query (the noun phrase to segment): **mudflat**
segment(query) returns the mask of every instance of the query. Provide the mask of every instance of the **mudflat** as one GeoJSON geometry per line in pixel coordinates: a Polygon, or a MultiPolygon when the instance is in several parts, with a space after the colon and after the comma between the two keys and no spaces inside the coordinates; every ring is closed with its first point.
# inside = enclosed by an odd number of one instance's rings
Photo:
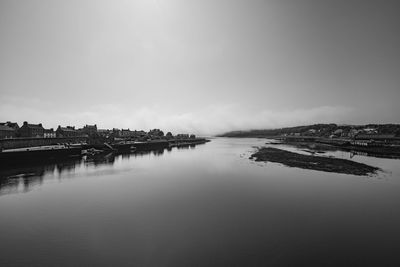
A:
{"type": "Polygon", "coordinates": [[[274,162],[282,164],[289,167],[295,167],[304,169],[308,169],[320,171],[340,173],[363,176],[374,174],[379,170],[379,168],[365,164],[345,159],[316,156],[309,155],[305,155],[271,147],[260,147],[257,152],[251,155],[250,159],[254,159],[256,161],[274,162]]]}

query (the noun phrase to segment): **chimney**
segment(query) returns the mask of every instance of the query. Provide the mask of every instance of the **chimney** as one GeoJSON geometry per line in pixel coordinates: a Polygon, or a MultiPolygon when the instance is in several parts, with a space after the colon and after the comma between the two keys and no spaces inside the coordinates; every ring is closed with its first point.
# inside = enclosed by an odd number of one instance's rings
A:
{"type": "Polygon", "coordinates": [[[25,120],[23,124],[26,125],[29,123],[26,121],[25,120]]]}

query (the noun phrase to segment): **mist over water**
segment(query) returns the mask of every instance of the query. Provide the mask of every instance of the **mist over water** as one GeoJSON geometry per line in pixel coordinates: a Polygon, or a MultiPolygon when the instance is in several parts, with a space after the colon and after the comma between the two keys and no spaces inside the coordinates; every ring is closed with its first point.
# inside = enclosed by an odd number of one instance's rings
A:
{"type": "MultiPolygon", "coordinates": [[[[301,265],[314,266],[373,265],[378,266],[400,262],[396,250],[400,237],[398,210],[400,206],[400,171],[397,160],[355,156],[351,159],[379,167],[385,170],[376,176],[362,177],[290,168],[275,163],[257,163],[248,159],[255,146],[265,145],[266,139],[232,139],[218,138],[207,144],[192,147],[121,156],[108,156],[100,160],[60,162],[23,168],[1,168],[0,208],[1,266],[74,266],[78,265],[117,266],[285,266],[301,265]]],[[[349,158],[349,153],[329,152],[338,157],[349,158]]]]}

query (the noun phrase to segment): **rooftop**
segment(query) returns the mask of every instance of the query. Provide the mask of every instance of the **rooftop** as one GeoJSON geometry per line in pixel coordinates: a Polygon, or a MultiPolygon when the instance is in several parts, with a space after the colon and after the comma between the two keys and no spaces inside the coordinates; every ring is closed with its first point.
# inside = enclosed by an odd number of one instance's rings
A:
{"type": "Polygon", "coordinates": [[[32,124],[24,123],[23,126],[24,127],[32,128],[43,129],[43,127],[41,123],[39,124],[32,124]]]}

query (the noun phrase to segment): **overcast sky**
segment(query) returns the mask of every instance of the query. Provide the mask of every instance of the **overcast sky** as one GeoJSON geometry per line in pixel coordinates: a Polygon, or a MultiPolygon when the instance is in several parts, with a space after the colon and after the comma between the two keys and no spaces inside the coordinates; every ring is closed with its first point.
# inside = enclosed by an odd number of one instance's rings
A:
{"type": "Polygon", "coordinates": [[[135,129],[160,128],[176,132],[194,132],[200,134],[214,134],[230,130],[279,127],[319,122],[350,123],[400,123],[400,7],[399,1],[337,0],[270,0],[266,1],[202,0],[128,0],[124,1],[78,0],[0,0],[0,121],[42,122],[44,126],[97,124],[101,128],[121,127],[135,129]]]}

